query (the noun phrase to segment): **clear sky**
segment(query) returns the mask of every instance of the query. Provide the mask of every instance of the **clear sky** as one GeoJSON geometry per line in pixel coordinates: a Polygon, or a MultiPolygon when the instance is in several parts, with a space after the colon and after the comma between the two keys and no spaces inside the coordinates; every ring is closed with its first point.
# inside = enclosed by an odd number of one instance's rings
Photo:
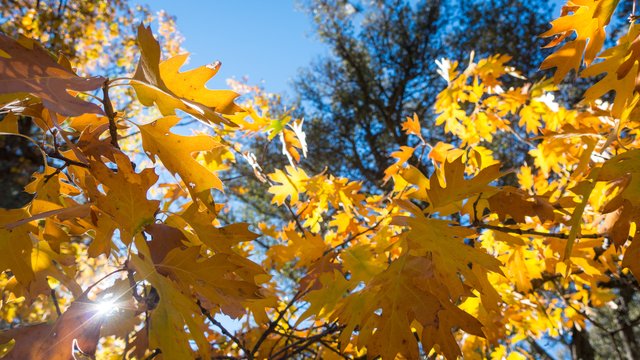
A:
{"type": "Polygon", "coordinates": [[[326,52],[325,48],[313,34],[311,20],[305,12],[299,9],[296,0],[140,0],[136,2],[148,4],[154,11],[162,9],[177,17],[177,27],[185,38],[184,48],[192,54],[186,68],[208,64],[216,60],[222,61],[222,67],[214,79],[207,86],[211,88],[226,88],[226,78],[249,76],[250,84],[259,84],[262,80],[267,91],[281,93],[286,90],[291,93],[289,84],[296,75],[299,68],[307,66],[313,58],[326,52]]]}

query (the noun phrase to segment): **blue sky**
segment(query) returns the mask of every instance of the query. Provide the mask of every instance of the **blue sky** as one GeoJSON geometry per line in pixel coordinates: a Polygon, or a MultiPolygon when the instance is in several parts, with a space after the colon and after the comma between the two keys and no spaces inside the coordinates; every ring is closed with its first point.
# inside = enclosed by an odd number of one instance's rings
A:
{"type": "Polygon", "coordinates": [[[183,0],[171,0],[148,1],[140,0],[139,3],[145,3],[155,11],[162,9],[177,17],[177,27],[185,38],[184,47],[192,54],[187,68],[203,65],[218,60],[222,62],[222,67],[214,79],[207,86],[211,88],[226,88],[226,78],[249,76],[251,85],[261,83],[267,91],[281,93],[290,89],[291,80],[295,77],[299,68],[307,66],[314,57],[326,53],[326,49],[313,35],[311,20],[307,14],[298,8],[296,0],[211,0],[207,1],[183,0]]]}

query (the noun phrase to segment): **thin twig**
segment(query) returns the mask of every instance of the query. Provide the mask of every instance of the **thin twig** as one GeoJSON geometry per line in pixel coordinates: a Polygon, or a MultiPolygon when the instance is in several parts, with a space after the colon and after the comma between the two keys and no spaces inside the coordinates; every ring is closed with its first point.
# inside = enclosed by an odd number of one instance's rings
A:
{"type": "Polygon", "coordinates": [[[473,223],[477,225],[479,220],[477,216],[477,206],[480,199],[482,195],[482,193],[481,191],[478,195],[477,199],[474,201],[473,206],[473,223]]]}
{"type": "Polygon", "coordinates": [[[68,166],[68,163],[65,163],[61,168],[57,168],[53,173],[47,175],[43,178],[44,182],[42,183],[47,184],[49,180],[59,174],[62,170],[68,166]]]}
{"type": "MultiPolygon", "coordinates": [[[[569,239],[569,233],[555,233],[524,229],[506,227],[479,223],[481,224],[474,224],[466,226],[468,228],[484,229],[497,231],[521,235],[527,235],[549,237],[557,238],[562,239],[569,239]]],[[[578,238],[597,239],[604,238],[608,235],[602,234],[585,234],[583,235],[579,235],[578,238]]]]}
{"type": "Polygon", "coordinates": [[[199,307],[202,314],[206,316],[212,324],[219,328],[224,335],[228,337],[246,354],[250,353],[249,352],[241,341],[234,335],[223,326],[220,322],[215,319],[207,309],[203,307],[200,301],[198,299],[197,304],[199,307]]]}
{"type": "Polygon", "coordinates": [[[45,152],[48,157],[64,161],[67,165],[72,165],[87,168],[90,166],[86,164],[75,160],[73,160],[68,158],[58,152],[45,152]]]}
{"type": "Polygon", "coordinates": [[[301,222],[300,223],[299,215],[295,213],[290,205],[285,202],[284,203],[285,207],[286,207],[292,216],[298,229],[302,234],[303,237],[306,237],[306,232],[301,222]]]}
{"type": "Polygon", "coordinates": [[[129,269],[128,266],[128,261],[125,261],[125,267],[127,270],[127,276],[132,293],[133,296],[138,303],[143,303],[145,302],[142,296],[138,293],[137,288],[137,284],[134,278],[134,274],[133,270],[129,269]]]}
{"type": "Polygon", "coordinates": [[[253,241],[263,248],[263,249],[268,250],[270,249],[270,246],[268,245],[263,241],[258,238],[257,238],[253,240],[253,241]]]}
{"type": "Polygon", "coordinates": [[[62,315],[61,311],[57,297],[56,293],[54,289],[51,289],[50,292],[51,297],[55,307],[58,317],[62,315]]]}
{"type": "Polygon", "coordinates": [[[248,358],[252,359],[254,355],[259,349],[261,344],[265,341],[269,334],[273,332],[276,327],[285,315],[289,308],[300,298],[306,293],[304,292],[298,291],[284,309],[279,312],[277,318],[273,321],[271,321],[267,329],[263,332],[251,351],[248,358]]]}
{"type": "Polygon", "coordinates": [[[277,356],[282,354],[281,359],[289,359],[294,357],[301,352],[306,350],[308,346],[316,342],[321,341],[324,337],[332,334],[343,329],[344,328],[334,323],[329,326],[326,330],[320,333],[299,341],[293,343],[281,349],[271,356],[275,359],[277,356]],[[289,350],[293,350],[293,351],[289,353],[289,350]]]}
{"type": "Polygon", "coordinates": [[[131,334],[127,333],[124,340],[125,344],[125,345],[123,353],[122,360],[127,360],[127,353],[129,349],[130,343],[129,344],[130,339],[130,335],[131,334]]]}
{"type": "Polygon", "coordinates": [[[113,106],[109,97],[109,81],[107,80],[103,85],[102,89],[103,91],[103,97],[102,101],[104,108],[104,110],[109,122],[109,130],[111,139],[111,143],[115,148],[120,149],[118,142],[117,126],[115,118],[116,114],[114,111],[113,106]]]}
{"type": "Polygon", "coordinates": [[[346,246],[358,237],[376,229],[381,222],[386,218],[384,217],[380,219],[375,223],[366,229],[361,231],[358,233],[354,234],[339,244],[327,250],[323,253],[323,256],[326,255],[331,252],[336,251],[346,246]]]}

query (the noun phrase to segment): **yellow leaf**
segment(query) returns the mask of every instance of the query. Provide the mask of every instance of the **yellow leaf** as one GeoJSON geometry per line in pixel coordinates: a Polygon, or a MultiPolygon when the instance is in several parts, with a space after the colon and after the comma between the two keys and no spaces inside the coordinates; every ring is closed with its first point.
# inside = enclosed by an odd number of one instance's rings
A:
{"type": "Polygon", "coordinates": [[[406,134],[410,135],[414,135],[418,137],[424,142],[424,140],[422,137],[421,132],[421,128],[418,116],[414,113],[413,117],[407,117],[405,122],[402,123],[402,129],[406,134]]]}
{"type": "Polygon", "coordinates": [[[14,209],[10,210],[0,209],[0,268],[3,271],[10,269],[19,282],[26,285],[34,279],[34,274],[31,265],[31,256],[32,242],[29,237],[29,233],[34,232],[35,228],[29,223],[24,224],[9,230],[4,227],[4,225],[29,217],[28,212],[24,209],[14,209]]]}
{"type": "Polygon", "coordinates": [[[640,56],[638,36],[640,36],[640,25],[633,24],[626,35],[619,39],[618,45],[607,50],[598,57],[604,60],[594,64],[582,71],[581,77],[597,76],[604,73],[607,73],[600,81],[588,88],[584,95],[584,100],[593,104],[598,99],[611,91],[615,91],[615,96],[611,113],[615,117],[620,117],[627,106],[633,102],[634,95],[636,87],[636,81],[639,71],[639,64],[640,56]]]}
{"type": "Polygon", "coordinates": [[[155,218],[155,214],[158,209],[159,201],[147,199],[147,193],[150,187],[156,182],[158,178],[153,169],[145,169],[139,173],[135,173],[129,157],[121,153],[114,153],[118,168],[117,172],[110,169],[101,162],[92,162],[90,167],[96,179],[102,183],[105,188],[106,195],[97,198],[97,205],[100,210],[109,215],[121,231],[121,239],[128,244],[131,240],[144,226],[153,222],[155,218]]]}
{"type": "Polygon", "coordinates": [[[605,28],[609,23],[619,0],[569,0],[562,10],[562,16],[551,22],[552,28],[540,35],[543,37],[556,36],[546,47],[554,47],[566,39],[570,39],[560,48],[546,58],[540,66],[541,70],[557,67],[554,77],[555,83],[559,83],[570,70],[578,71],[584,54],[584,61],[587,66],[593,61],[603,45],[606,37],[605,28]],[[575,38],[571,39],[572,33],[576,34],[575,38]]]}
{"type": "Polygon", "coordinates": [[[314,261],[322,257],[329,248],[325,243],[321,235],[307,232],[302,236],[295,231],[288,231],[285,233],[289,243],[285,245],[276,245],[271,247],[267,253],[283,264],[296,259],[295,267],[303,267],[311,265],[314,261]]]}
{"type": "MultiPolygon", "coordinates": [[[[216,227],[212,224],[215,216],[209,209],[198,207],[196,203],[192,203],[185,211],[177,216],[185,221],[184,227],[182,224],[176,227],[184,229],[188,226],[192,228],[199,241],[217,253],[230,253],[233,246],[241,242],[251,241],[255,239],[259,236],[249,230],[249,224],[245,223],[236,223],[228,225],[224,227],[216,227]]],[[[168,218],[168,221],[176,221],[175,216],[168,218]]]]}
{"type": "Polygon", "coordinates": [[[187,55],[179,55],[160,64],[160,48],[149,27],[139,24],[137,41],[141,54],[132,85],[136,91],[139,101],[146,106],[157,105],[162,114],[166,116],[175,114],[175,109],[182,110],[205,122],[222,123],[233,125],[230,121],[218,113],[231,114],[243,110],[232,102],[238,95],[231,91],[215,91],[207,89],[203,86],[217,71],[218,66],[205,66],[183,73],[178,72],[187,55]]]}
{"type": "Polygon", "coordinates": [[[278,169],[273,173],[268,175],[269,179],[278,184],[273,185],[268,189],[269,193],[274,194],[272,202],[279,205],[283,205],[288,196],[290,197],[289,202],[291,204],[297,203],[299,199],[299,194],[305,191],[306,187],[306,183],[309,179],[308,175],[301,168],[297,168],[290,166],[285,166],[286,173],[279,169],[278,169]]]}
{"type": "Polygon", "coordinates": [[[469,179],[465,179],[465,166],[462,156],[452,161],[447,160],[443,165],[443,170],[436,173],[430,178],[430,188],[426,191],[431,202],[430,207],[433,211],[437,211],[452,203],[465,199],[484,191],[490,189],[489,183],[494,180],[504,175],[500,170],[500,164],[495,164],[483,169],[475,176],[469,179]]]}
{"type": "Polygon", "coordinates": [[[523,292],[529,292],[532,288],[532,280],[542,278],[542,271],[544,271],[544,264],[534,250],[524,246],[519,246],[514,248],[505,262],[505,274],[514,281],[517,290],[523,292]]]}
{"type": "Polygon", "coordinates": [[[211,65],[207,65],[183,72],[178,72],[187,59],[190,54],[186,54],[177,55],[159,64],[159,69],[162,79],[170,91],[178,97],[198,103],[210,108],[217,113],[232,115],[243,110],[233,102],[240,95],[230,90],[211,90],[206,88],[205,84],[216,75],[220,67],[220,63],[216,63],[211,65]]]}
{"type": "Polygon", "coordinates": [[[189,294],[191,288],[209,302],[202,305],[208,308],[219,307],[228,315],[237,318],[244,315],[244,301],[251,299],[256,299],[260,298],[257,286],[254,279],[258,275],[264,273],[258,266],[246,259],[234,254],[218,254],[208,257],[200,255],[200,246],[189,247],[185,250],[178,248],[171,250],[157,267],[159,272],[176,281],[178,286],[182,288],[184,293],[189,294]]]}
{"type": "Polygon", "coordinates": [[[19,133],[18,124],[18,116],[11,112],[10,112],[1,120],[0,121],[0,133],[6,133],[15,134],[19,133]]]}
{"type": "Polygon", "coordinates": [[[221,145],[211,137],[206,135],[185,136],[174,134],[169,130],[181,119],[175,116],[167,116],[159,119],[149,124],[139,126],[142,138],[142,145],[146,153],[155,161],[156,156],[160,159],[165,167],[174,175],[178,174],[191,191],[198,193],[214,188],[223,191],[223,185],[219,178],[211,171],[194,159],[194,153],[213,150],[221,145]]]}
{"type": "Polygon", "coordinates": [[[415,149],[411,147],[407,146],[401,146],[399,150],[392,153],[390,156],[398,160],[384,171],[385,175],[382,181],[388,181],[393,175],[398,173],[402,168],[407,161],[411,158],[415,149]]]}
{"type": "Polygon", "coordinates": [[[151,349],[160,348],[164,357],[172,359],[185,359],[194,358],[189,338],[194,338],[201,356],[208,357],[210,346],[203,333],[205,327],[200,310],[196,305],[194,301],[180,292],[171,281],[157,272],[154,265],[151,261],[151,256],[147,245],[141,236],[137,236],[135,243],[140,254],[131,256],[130,263],[137,279],[148,281],[157,291],[159,295],[159,301],[156,308],[150,310],[149,333],[149,345],[151,349]],[[190,333],[185,332],[185,323],[190,333]]]}
{"type": "Polygon", "coordinates": [[[437,344],[440,352],[448,358],[454,359],[460,354],[460,350],[451,330],[454,325],[473,335],[483,336],[480,323],[470,315],[463,311],[441,296],[442,285],[438,280],[437,271],[431,261],[426,257],[417,257],[405,255],[395,261],[383,272],[379,274],[362,290],[349,296],[342,305],[338,306],[337,316],[346,326],[341,335],[342,348],[346,346],[353,331],[357,326],[359,334],[355,342],[358,346],[367,348],[367,355],[373,357],[380,356],[384,359],[394,359],[398,353],[409,359],[419,358],[416,337],[420,338],[426,353],[437,344]],[[414,322],[422,326],[422,334],[412,332],[414,322]]]}
{"type": "Polygon", "coordinates": [[[628,268],[632,272],[636,279],[640,279],[640,262],[637,260],[640,259],[640,236],[636,235],[631,242],[624,253],[623,260],[621,266],[628,268]]]}

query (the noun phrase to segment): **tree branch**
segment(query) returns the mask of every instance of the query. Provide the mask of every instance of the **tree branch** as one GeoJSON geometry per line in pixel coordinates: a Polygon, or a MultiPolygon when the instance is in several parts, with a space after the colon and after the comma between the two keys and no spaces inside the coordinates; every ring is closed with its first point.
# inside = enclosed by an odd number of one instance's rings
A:
{"type": "MultiPolygon", "coordinates": [[[[467,228],[484,229],[497,231],[521,235],[528,235],[548,237],[552,237],[562,239],[569,239],[569,233],[555,233],[524,229],[516,228],[512,228],[504,226],[497,226],[495,225],[478,223],[467,226],[467,228]]],[[[579,235],[578,238],[582,238],[595,239],[604,238],[608,235],[602,234],[587,234],[583,235],[579,235]]]]}
{"type": "Polygon", "coordinates": [[[304,292],[298,291],[284,309],[279,312],[277,318],[273,321],[271,321],[267,329],[263,332],[251,351],[249,355],[249,359],[253,359],[254,354],[259,350],[261,344],[265,341],[269,334],[273,332],[278,324],[282,319],[290,307],[300,298],[306,293],[304,292]]]}
{"type": "Polygon", "coordinates": [[[341,243],[332,248],[331,248],[327,250],[323,253],[323,256],[333,251],[336,251],[347,246],[350,242],[354,240],[358,237],[367,233],[374,230],[385,218],[386,217],[384,217],[380,219],[375,223],[368,228],[357,233],[349,237],[341,243]]]}
{"type": "Polygon", "coordinates": [[[287,359],[294,358],[294,356],[307,349],[308,346],[318,341],[321,341],[324,337],[334,333],[338,331],[342,330],[343,326],[338,326],[334,323],[327,327],[324,331],[320,333],[299,341],[293,343],[281,349],[274,354],[273,354],[272,358],[276,358],[282,354],[281,359],[287,359]],[[293,350],[293,351],[289,353],[289,350],[293,350]]]}
{"type": "Polygon", "coordinates": [[[111,143],[115,148],[120,149],[118,142],[117,126],[115,118],[116,114],[114,111],[113,106],[109,97],[109,83],[108,78],[102,86],[103,94],[103,98],[102,102],[104,107],[104,110],[109,122],[109,130],[111,139],[111,143]]]}
{"type": "Polygon", "coordinates": [[[223,326],[220,322],[215,319],[207,309],[203,307],[200,301],[198,299],[197,304],[202,314],[206,316],[212,324],[219,328],[224,335],[228,337],[248,356],[249,352],[246,348],[243,342],[242,342],[234,335],[223,326]]]}

